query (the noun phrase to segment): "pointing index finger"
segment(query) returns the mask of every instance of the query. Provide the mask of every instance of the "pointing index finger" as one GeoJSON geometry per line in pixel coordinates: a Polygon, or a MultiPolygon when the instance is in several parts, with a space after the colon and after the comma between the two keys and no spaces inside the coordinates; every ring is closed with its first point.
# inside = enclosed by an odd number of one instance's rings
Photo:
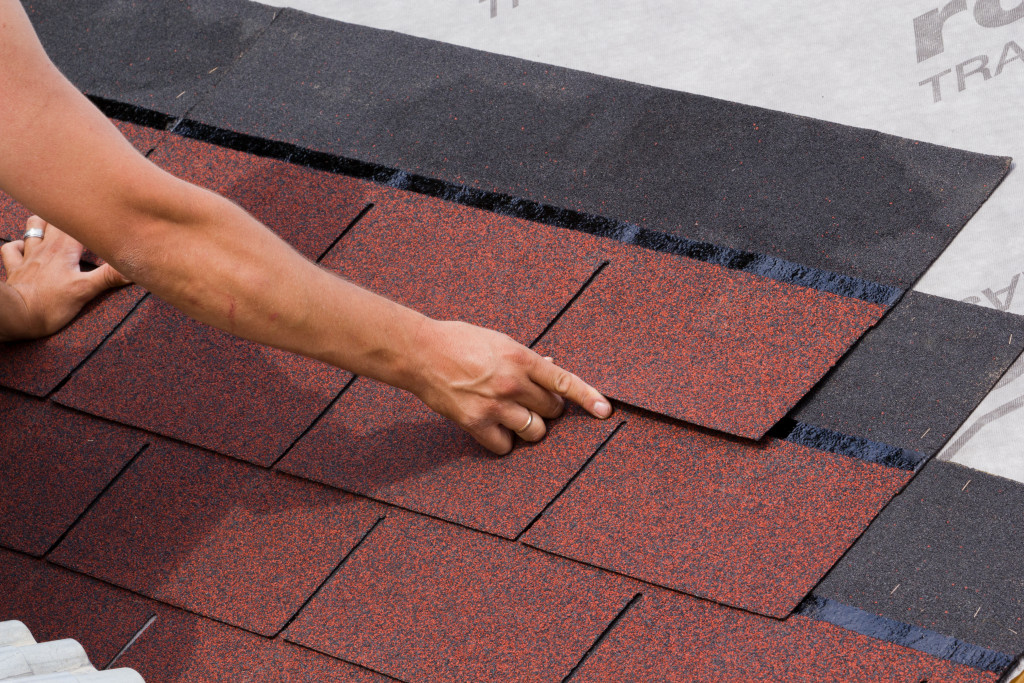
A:
{"type": "Polygon", "coordinates": [[[581,406],[594,416],[603,419],[609,417],[612,411],[610,403],[601,393],[575,375],[556,365],[546,358],[538,358],[531,373],[531,379],[544,388],[569,400],[581,406]]]}

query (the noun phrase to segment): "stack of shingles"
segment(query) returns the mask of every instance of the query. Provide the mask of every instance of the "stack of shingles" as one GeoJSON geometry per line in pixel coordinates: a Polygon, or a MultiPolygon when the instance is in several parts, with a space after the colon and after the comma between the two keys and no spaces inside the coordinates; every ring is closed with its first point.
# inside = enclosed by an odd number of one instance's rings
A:
{"type": "MultiPolygon", "coordinates": [[[[496,459],[409,397],[375,382],[203,328],[133,286],[110,295],[49,341],[11,346],[0,362],[0,383],[24,393],[0,393],[5,494],[0,512],[0,611],[92,640],[88,616],[100,614],[107,630],[100,651],[140,670],[148,680],[648,680],[653,679],[994,680],[1011,658],[941,633],[874,616],[810,591],[968,413],[1024,346],[1024,325],[1013,317],[910,293],[881,317],[972,214],[1006,171],[1006,161],[567,72],[283,12],[194,114],[205,121],[314,146],[316,153],[184,122],[177,128],[221,145],[125,126],[156,163],[234,199],[326,268],[431,314],[496,327],[576,370],[621,402],[612,421],[596,422],[571,409],[541,442],[496,459]],[[486,139],[512,140],[526,130],[518,164],[495,164],[486,139]],[[238,109],[239,92],[268,87],[285,108],[238,109]],[[618,156],[572,157],[639,139],[653,143],[618,156]],[[322,123],[323,98],[345,92],[344,116],[322,123]],[[391,127],[430,120],[440,132],[430,141],[391,127]],[[810,216],[800,203],[824,191],[830,216],[810,216]],[[728,244],[722,248],[652,232],[652,227],[728,244]],[[307,167],[374,176],[388,186],[307,167]],[[648,227],[597,219],[604,210],[648,227]],[[422,87],[445,95],[408,101],[422,87]],[[473,135],[444,131],[470,122],[473,135]],[[657,183],[689,182],[686,193],[657,183]],[[602,112],[580,125],[577,111],[602,112]],[[619,141],[623,121],[639,127],[619,141]],[[543,205],[558,196],[569,212],[543,205]],[[484,137],[490,124],[512,128],[484,137]]],[[[174,119],[120,106],[112,113],[158,127],[174,119]]],[[[63,13],[34,2],[34,17],[64,23],[63,13]]],[[[152,95],[181,115],[171,86],[152,95]]],[[[16,237],[21,226],[4,221],[4,238],[16,237]]],[[[204,87],[180,92],[203,100],[204,87]]]]}
{"type": "Polygon", "coordinates": [[[16,680],[35,683],[142,683],[142,679],[137,672],[129,669],[118,669],[100,672],[92,665],[85,651],[77,641],[69,639],[41,643],[37,643],[29,629],[20,621],[0,621],[0,680],[16,680]]]}

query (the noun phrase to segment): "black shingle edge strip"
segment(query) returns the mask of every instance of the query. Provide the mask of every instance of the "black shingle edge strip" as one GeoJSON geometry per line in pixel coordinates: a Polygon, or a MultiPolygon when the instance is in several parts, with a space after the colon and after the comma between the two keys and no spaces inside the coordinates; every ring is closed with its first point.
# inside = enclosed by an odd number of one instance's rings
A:
{"type": "Polygon", "coordinates": [[[965,642],[954,637],[866,612],[858,608],[812,594],[802,601],[794,613],[816,620],[827,622],[836,626],[867,636],[889,642],[949,661],[985,671],[1001,673],[1013,664],[1014,659],[1009,655],[965,642]]]}
{"type": "Polygon", "coordinates": [[[110,118],[151,128],[165,130],[169,128],[177,119],[172,116],[136,105],[124,103],[95,95],[87,95],[94,105],[110,118]]]}
{"type": "Polygon", "coordinates": [[[490,192],[414,174],[377,164],[306,149],[293,144],[274,141],[231,131],[187,119],[178,120],[150,110],[93,96],[93,101],[110,117],[134,123],[165,128],[173,124],[172,133],[256,155],[278,159],[310,168],[349,176],[512,217],[579,231],[664,253],[670,253],[787,283],[886,306],[896,303],[905,292],[901,288],[809,267],[770,256],[696,241],[651,230],[623,221],[544,204],[496,192],[490,192]]]}
{"type": "Polygon", "coordinates": [[[915,472],[926,463],[930,456],[922,452],[903,449],[883,443],[869,440],[814,426],[787,418],[781,421],[770,430],[769,436],[819,450],[852,457],[889,467],[915,472]]]}

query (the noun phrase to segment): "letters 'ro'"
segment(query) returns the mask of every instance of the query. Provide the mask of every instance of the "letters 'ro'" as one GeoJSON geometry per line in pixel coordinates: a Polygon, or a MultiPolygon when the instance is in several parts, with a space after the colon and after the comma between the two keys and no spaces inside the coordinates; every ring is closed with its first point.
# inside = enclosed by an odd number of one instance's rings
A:
{"type": "MultiPolygon", "coordinates": [[[[914,19],[917,59],[919,63],[944,52],[943,28],[947,20],[956,15],[968,11],[968,0],[952,0],[940,9],[934,9],[919,16],[914,19]]],[[[999,0],[977,0],[974,6],[973,15],[978,25],[987,28],[1001,27],[1024,18],[1024,0],[1020,1],[1015,7],[1004,9],[999,0]]]]}

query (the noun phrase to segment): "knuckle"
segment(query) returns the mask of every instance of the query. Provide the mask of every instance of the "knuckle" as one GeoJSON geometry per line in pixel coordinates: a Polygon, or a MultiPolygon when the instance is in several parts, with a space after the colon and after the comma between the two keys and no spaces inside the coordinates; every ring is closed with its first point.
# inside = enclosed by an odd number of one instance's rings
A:
{"type": "Polygon", "coordinates": [[[520,391],[521,385],[519,378],[513,375],[501,375],[495,379],[493,388],[496,395],[502,397],[510,397],[516,395],[520,391]]]}
{"type": "Polygon", "coordinates": [[[106,267],[103,276],[103,283],[108,288],[112,288],[120,285],[122,279],[117,272],[112,269],[113,268],[106,267]]]}
{"type": "Polygon", "coordinates": [[[463,423],[475,430],[482,430],[495,423],[497,417],[500,411],[500,402],[495,400],[485,400],[478,403],[466,410],[463,416],[463,423]]]}
{"type": "Polygon", "coordinates": [[[555,382],[555,390],[560,394],[565,395],[571,390],[573,383],[573,376],[569,373],[565,371],[560,371],[556,377],[555,382]]]}
{"type": "Polygon", "coordinates": [[[516,343],[509,353],[509,359],[511,363],[519,367],[526,367],[531,364],[532,356],[531,352],[526,348],[516,343]]]}

